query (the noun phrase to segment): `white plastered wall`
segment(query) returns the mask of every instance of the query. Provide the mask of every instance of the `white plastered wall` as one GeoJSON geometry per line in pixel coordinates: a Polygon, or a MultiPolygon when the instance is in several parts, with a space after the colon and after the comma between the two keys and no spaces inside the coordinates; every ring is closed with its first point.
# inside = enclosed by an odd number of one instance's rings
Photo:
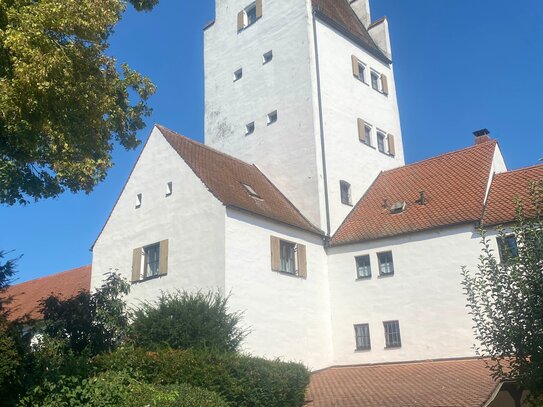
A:
{"type": "Polygon", "coordinates": [[[340,188],[340,179],[351,183],[353,205],[359,200],[381,171],[404,165],[403,146],[393,69],[344,36],[317,19],[316,25],[320,72],[325,141],[332,233],[336,230],[352,208],[341,203],[340,188]],[[357,118],[362,119],[374,127],[372,145],[377,146],[375,129],[394,135],[396,148],[395,158],[359,142],[357,118]],[[387,76],[389,88],[388,97],[376,91],[369,85],[353,77],[351,58],[353,54],[367,66],[366,77],[369,84],[369,74],[372,69],[387,76]]]}
{"type": "Polygon", "coordinates": [[[244,350],[259,356],[288,360],[301,361],[312,369],[320,369],[331,365],[331,338],[326,257],[321,237],[295,228],[269,221],[236,209],[228,209],[226,227],[226,291],[231,292],[230,305],[233,309],[244,312],[243,325],[252,330],[244,345],[244,350]],[[308,278],[304,279],[271,271],[270,235],[306,245],[307,250],[308,278]]]}
{"type": "MultiPolygon", "coordinates": [[[[439,229],[370,242],[329,249],[329,267],[333,341],[335,355],[334,364],[361,364],[462,357],[474,356],[472,323],[466,308],[467,300],[463,293],[461,270],[464,265],[474,272],[481,252],[480,237],[472,224],[439,229]],[[385,349],[383,321],[399,320],[401,333],[402,347],[398,349],[385,349]],[[356,351],[353,324],[369,323],[372,346],[371,351],[356,351]],[[387,277],[379,277],[377,253],[391,250],[393,255],[395,275],[387,277]],[[372,279],[356,280],[355,256],[370,254],[372,279]]],[[[495,246],[495,237],[491,240],[495,246]]]]}
{"type": "Polygon", "coordinates": [[[152,300],[159,296],[161,291],[207,289],[224,289],[225,208],[207,189],[155,127],[123,192],[93,250],[92,288],[100,285],[105,273],[114,268],[130,281],[133,249],[169,239],[168,272],[166,276],[132,285],[128,303],[133,304],[143,300],[152,300]],[[135,209],[136,196],[140,192],[143,198],[141,208],[135,209]],[[166,184],[172,182],[174,192],[166,198],[166,184]]]}
{"type": "Polygon", "coordinates": [[[205,30],[205,136],[206,144],[251,163],[255,163],[294,204],[309,219],[319,227],[322,223],[322,194],[318,192],[321,180],[319,173],[318,150],[313,105],[311,61],[313,57],[310,35],[309,2],[305,0],[263,0],[263,16],[257,22],[238,33],[237,28],[237,14],[250,4],[252,0],[217,0],[215,23],[205,30]],[[277,110],[279,120],[271,126],[267,124],[267,114],[277,110]],[[245,136],[245,124],[255,121],[255,133],[245,136]],[[263,54],[273,50],[273,61],[263,65],[263,54]],[[234,71],[243,68],[243,78],[234,82],[234,71]]]}

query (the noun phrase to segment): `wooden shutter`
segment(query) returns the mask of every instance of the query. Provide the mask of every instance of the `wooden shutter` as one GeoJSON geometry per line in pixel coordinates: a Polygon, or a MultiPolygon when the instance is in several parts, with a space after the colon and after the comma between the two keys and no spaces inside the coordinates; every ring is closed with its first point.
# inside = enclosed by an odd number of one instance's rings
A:
{"type": "Polygon", "coordinates": [[[366,141],[365,132],[365,125],[366,125],[364,120],[360,118],[358,118],[358,130],[359,140],[365,143],[368,141],[366,141]]]}
{"type": "Polygon", "coordinates": [[[142,252],[142,248],[137,248],[133,250],[132,272],[131,281],[134,282],[140,281],[141,277],[141,266],[142,252]]]}
{"type": "Polygon", "coordinates": [[[307,278],[307,263],[306,246],[301,244],[297,244],[298,264],[298,276],[305,279],[307,278]]]}
{"type": "Polygon", "coordinates": [[[388,81],[386,76],[382,74],[381,73],[381,78],[382,90],[383,94],[387,95],[389,94],[388,81]]]}
{"type": "Polygon", "coordinates": [[[256,0],[256,18],[258,19],[262,17],[263,13],[262,0],[256,0]]]}
{"type": "Polygon", "coordinates": [[[244,11],[240,11],[237,16],[237,27],[238,31],[244,30],[243,29],[245,25],[245,13],[244,11]]]}
{"type": "Polygon", "coordinates": [[[168,256],[169,242],[168,240],[164,240],[160,242],[159,255],[159,275],[166,275],[168,271],[168,256]]]}
{"type": "Polygon", "coordinates": [[[273,271],[281,271],[281,264],[280,243],[280,239],[276,237],[272,236],[271,237],[271,267],[273,271]]]}
{"type": "Polygon", "coordinates": [[[360,76],[360,70],[359,61],[354,54],[353,56],[352,54],[352,64],[353,76],[356,76],[354,77],[359,78],[360,76]]]}
{"type": "Polygon", "coordinates": [[[387,137],[388,145],[388,153],[393,156],[395,156],[396,153],[395,148],[395,143],[394,136],[391,134],[390,133],[387,137]]]}

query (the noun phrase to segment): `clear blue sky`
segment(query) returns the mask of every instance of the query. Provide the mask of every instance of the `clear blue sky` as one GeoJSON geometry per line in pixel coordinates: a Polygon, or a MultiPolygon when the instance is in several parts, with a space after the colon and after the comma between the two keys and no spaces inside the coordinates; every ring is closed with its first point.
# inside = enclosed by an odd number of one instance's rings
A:
{"type": "MultiPolygon", "coordinates": [[[[499,141],[509,167],[513,169],[536,164],[543,155],[543,0],[372,0],[373,19],[388,15],[391,31],[395,69],[407,162],[412,162],[472,144],[472,131],[487,127],[499,141]]],[[[160,4],[152,13],[137,13],[129,10],[111,40],[111,54],[150,77],[158,87],[158,93],[150,100],[155,112],[148,122],[148,128],[140,132],[140,139],[146,140],[153,123],[160,123],[197,140],[203,141],[203,26],[214,17],[214,0],[161,0],[160,4]]],[[[0,207],[1,226],[0,248],[24,256],[19,263],[19,282],[91,263],[90,247],[103,225],[139,153],[139,149],[131,152],[116,150],[114,156],[115,165],[105,182],[98,186],[92,194],[65,194],[59,198],[33,203],[23,207],[0,207]]]]}

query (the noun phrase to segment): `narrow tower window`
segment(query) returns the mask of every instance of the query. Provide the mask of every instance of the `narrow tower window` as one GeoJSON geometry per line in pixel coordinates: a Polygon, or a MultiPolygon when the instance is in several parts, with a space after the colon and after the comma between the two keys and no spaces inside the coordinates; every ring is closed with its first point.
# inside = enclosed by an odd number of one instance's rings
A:
{"type": "Polygon", "coordinates": [[[234,82],[238,81],[239,80],[243,77],[243,69],[241,68],[234,72],[234,82]]]}
{"type": "Polygon", "coordinates": [[[172,182],[168,182],[166,185],[166,197],[171,196],[173,192],[173,184],[172,182]]]}
{"type": "Polygon", "coordinates": [[[136,209],[141,207],[142,203],[142,194],[140,193],[141,194],[137,194],[136,199],[136,203],[135,207],[136,209]]]}
{"type": "Polygon", "coordinates": [[[377,73],[372,71],[371,74],[371,85],[374,90],[379,91],[380,91],[380,87],[379,85],[380,81],[380,77],[377,73]]]}
{"type": "Polygon", "coordinates": [[[341,201],[343,204],[352,206],[351,193],[351,185],[347,182],[342,180],[341,182],[340,180],[341,201]]]}
{"type": "Polygon", "coordinates": [[[272,61],[273,57],[273,51],[269,51],[263,54],[263,64],[266,64],[272,61]]]}
{"type": "Polygon", "coordinates": [[[245,135],[247,136],[253,134],[255,130],[255,123],[253,122],[249,123],[245,126],[245,135]]]}
{"type": "Polygon", "coordinates": [[[278,121],[278,115],[277,111],[275,111],[270,113],[267,116],[267,124],[270,125],[278,121]]]}

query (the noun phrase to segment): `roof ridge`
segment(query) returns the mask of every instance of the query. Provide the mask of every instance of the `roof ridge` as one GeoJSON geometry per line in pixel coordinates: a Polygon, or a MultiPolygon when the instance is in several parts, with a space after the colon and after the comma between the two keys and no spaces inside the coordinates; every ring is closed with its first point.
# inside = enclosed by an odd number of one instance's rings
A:
{"type": "Polygon", "coordinates": [[[524,171],[535,169],[540,167],[543,168],[543,163],[539,164],[535,164],[527,167],[523,167],[512,170],[507,171],[498,173],[496,173],[496,176],[505,175],[514,173],[524,171]]]}
{"type": "Polygon", "coordinates": [[[435,160],[448,156],[460,153],[473,149],[477,149],[487,145],[487,143],[496,146],[498,141],[493,139],[485,143],[470,146],[460,149],[444,153],[431,157],[430,157],[411,163],[395,168],[384,171],[383,170],[383,174],[393,173],[394,172],[399,171],[403,169],[435,160]]]}
{"type": "Polygon", "coordinates": [[[225,157],[236,161],[250,167],[254,165],[253,163],[249,163],[233,156],[225,153],[204,143],[197,141],[168,128],[168,127],[158,124],[154,124],[160,131],[164,130],[174,134],[179,137],[193,144],[207,149],[220,155],[225,157]]]}
{"type": "Polygon", "coordinates": [[[446,358],[442,359],[435,359],[417,360],[407,361],[389,362],[370,364],[371,363],[365,364],[346,365],[342,366],[340,365],[332,366],[324,370],[356,369],[365,368],[388,367],[409,366],[427,364],[461,363],[466,362],[483,361],[489,359],[482,357],[474,356],[472,357],[446,358]]]}
{"type": "Polygon", "coordinates": [[[92,267],[92,264],[87,264],[89,265],[86,265],[67,270],[44,276],[29,280],[22,282],[16,284],[10,285],[8,289],[14,287],[29,283],[38,282],[42,280],[60,276],[61,275],[77,271],[83,269],[92,267]]]}

